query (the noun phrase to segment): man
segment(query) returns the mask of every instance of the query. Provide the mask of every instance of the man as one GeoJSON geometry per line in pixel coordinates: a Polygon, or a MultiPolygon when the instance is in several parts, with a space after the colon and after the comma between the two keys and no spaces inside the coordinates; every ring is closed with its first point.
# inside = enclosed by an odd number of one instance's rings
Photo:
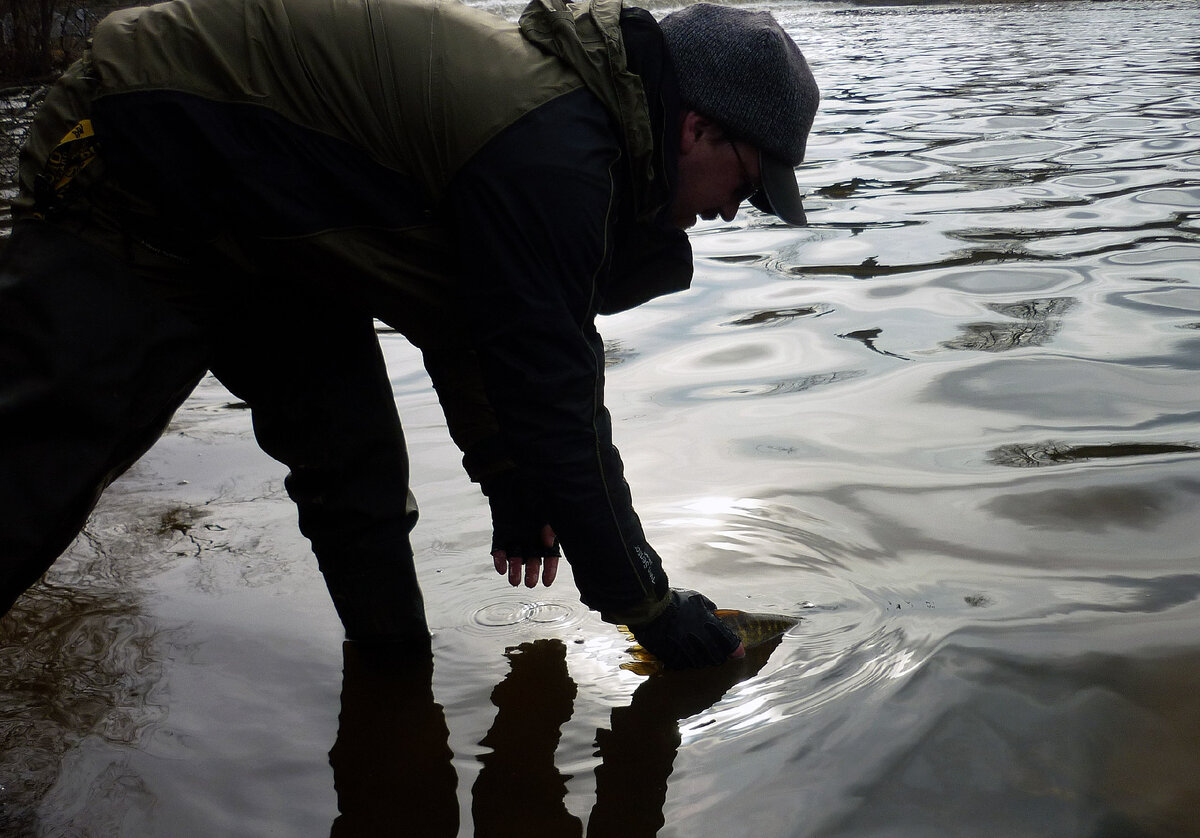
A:
{"type": "Polygon", "coordinates": [[[648,13],[607,0],[566,7],[560,0],[534,0],[516,25],[447,0],[176,0],[115,13],[95,29],[91,51],[50,91],[22,157],[14,233],[0,266],[0,604],[4,612],[74,538],[103,488],[149,448],[201,376],[210,370],[252,409],[257,441],[291,470],[286,482],[349,639],[426,647],[429,638],[408,535],[416,521],[403,438],[372,323],[382,318],[421,349],[467,471],[490,499],[495,569],[515,584],[554,581],[560,538],[584,602],[609,621],[628,624],[644,646],[674,667],[709,665],[741,653],[738,638],[710,614],[713,604],[696,592],[674,591],[634,512],[603,401],[603,345],[593,319],[688,286],[692,261],[685,230],[700,217],[730,219],[745,198],[791,223],[804,223],[795,177],[819,95],[801,52],[768,14],[700,4],[655,21],[648,13]]]}

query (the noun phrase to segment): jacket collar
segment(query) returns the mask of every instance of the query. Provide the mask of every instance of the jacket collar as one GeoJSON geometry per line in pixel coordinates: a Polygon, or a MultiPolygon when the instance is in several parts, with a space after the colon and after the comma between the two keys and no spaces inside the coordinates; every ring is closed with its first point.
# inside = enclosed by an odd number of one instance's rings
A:
{"type": "MultiPolygon", "coordinates": [[[[525,38],[544,51],[561,59],[576,71],[619,126],[628,156],[634,210],[639,221],[653,221],[669,202],[673,187],[662,154],[661,128],[655,124],[642,77],[631,68],[622,27],[623,0],[593,0],[569,5],[563,0],[532,0],[519,19],[518,25],[525,38]]],[[[652,22],[673,93],[674,74],[666,55],[661,35],[649,14],[641,10],[630,9],[627,13],[639,13],[652,22]]],[[[675,122],[667,115],[666,124],[675,122]]],[[[677,95],[674,108],[678,110],[677,95]]]]}

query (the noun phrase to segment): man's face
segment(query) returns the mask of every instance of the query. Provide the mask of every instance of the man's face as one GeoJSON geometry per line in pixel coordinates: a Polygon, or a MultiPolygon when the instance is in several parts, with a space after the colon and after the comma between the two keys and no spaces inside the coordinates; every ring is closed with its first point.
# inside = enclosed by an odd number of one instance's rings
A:
{"type": "Polygon", "coordinates": [[[687,112],[683,120],[678,168],[678,187],[672,207],[672,223],[683,230],[693,226],[699,218],[710,220],[719,216],[727,221],[732,220],[740,204],[756,191],[760,179],[758,150],[741,140],[731,141],[719,126],[695,112],[687,112]]]}

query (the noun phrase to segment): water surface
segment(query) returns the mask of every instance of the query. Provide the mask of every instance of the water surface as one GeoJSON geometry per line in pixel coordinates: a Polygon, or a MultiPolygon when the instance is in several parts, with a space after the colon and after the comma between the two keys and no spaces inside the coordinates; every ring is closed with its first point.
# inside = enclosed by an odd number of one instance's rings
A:
{"type": "Polygon", "coordinates": [[[396,334],[381,334],[409,441],[423,518],[414,539],[435,638],[433,675],[349,654],[274,464],[253,448],[246,411],[210,379],[185,406],[161,444],[109,492],[82,538],[2,626],[1,819],[14,834],[135,836],[455,834],[726,836],[1200,836],[1200,541],[1200,395],[1200,19],[1193,1],[876,6],[797,2],[771,6],[808,54],[825,96],[802,171],[811,227],[790,230],[751,210],[695,229],[695,288],[600,324],[609,346],[608,401],[639,511],[676,584],[702,589],[722,606],[802,616],[778,645],[739,668],[650,680],[625,671],[626,640],[578,604],[568,571],[551,590],[511,591],[489,567],[487,507],[463,475],[417,355],[396,334]]]}

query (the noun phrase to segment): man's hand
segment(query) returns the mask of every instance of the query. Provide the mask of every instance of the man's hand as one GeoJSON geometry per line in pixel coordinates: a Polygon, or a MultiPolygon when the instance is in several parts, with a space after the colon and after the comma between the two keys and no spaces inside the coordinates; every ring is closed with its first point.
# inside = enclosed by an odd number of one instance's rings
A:
{"type": "Polygon", "coordinates": [[[667,609],[650,623],[628,627],[641,645],[661,661],[667,669],[683,669],[717,665],[731,658],[743,658],[746,650],[739,637],[713,614],[716,608],[713,602],[698,592],[684,589],[671,589],[667,609]]]}
{"type": "Polygon", "coordinates": [[[539,575],[547,587],[555,580],[561,554],[556,534],[548,523],[537,493],[531,484],[517,475],[511,473],[488,483],[483,489],[489,500],[493,526],[492,549],[491,553],[497,573],[508,576],[509,583],[516,588],[523,578],[527,588],[536,587],[539,575]]]}
{"type": "Polygon", "coordinates": [[[492,555],[497,573],[501,575],[507,574],[509,583],[514,587],[518,586],[523,576],[526,588],[535,588],[540,574],[544,585],[548,587],[552,584],[556,577],[560,556],[555,533],[549,525],[544,525],[541,533],[543,552],[546,555],[525,557],[521,556],[511,556],[504,550],[499,549],[493,550],[492,555]]]}

